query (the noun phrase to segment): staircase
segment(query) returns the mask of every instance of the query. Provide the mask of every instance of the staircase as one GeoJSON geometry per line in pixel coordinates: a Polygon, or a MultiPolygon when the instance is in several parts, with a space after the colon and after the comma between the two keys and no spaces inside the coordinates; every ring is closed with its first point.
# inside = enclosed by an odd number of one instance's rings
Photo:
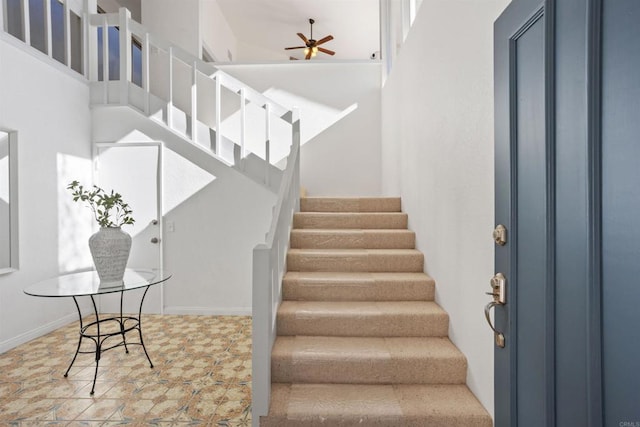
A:
{"type": "Polygon", "coordinates": [[[434,302],[434,281],[424,273],[423,254],[415,249],[415,234],[407,229],[407,215],[401,212],[400,198],[358,199],[303,198],[300,203],[300,212],[295,214],[287,259],[288,270],[283,281],[283,301],[277,312],[277,336],[272,350],[271,371],[271,401],[268,416],[261,418],[260,426],[477,426],[492,426],[492,419],[465,384],[467,364],[464,356],[448,338],[448,314],[434,302]]]}

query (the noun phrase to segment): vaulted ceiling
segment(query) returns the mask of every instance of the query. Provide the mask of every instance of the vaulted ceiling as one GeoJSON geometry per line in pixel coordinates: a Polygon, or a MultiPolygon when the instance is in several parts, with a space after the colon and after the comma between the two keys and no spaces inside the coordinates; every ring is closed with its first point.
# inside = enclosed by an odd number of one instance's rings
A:
{"type": "MultiPolygon", "coordinates": [[[[246,45],[255,47],[263,51],[272,52],[275,60],[286,59],[290,56],[304,59],[303,49],[284,51],[285,47],[303,45],[302,40],[295,34],[299,32],[309,37],[309,19],[314,18],[313,34],[316,40],[330,34],[335,38],[322,46],[336,52],[334,57],[319,53],[316,60],[370,60],[372,53],[380,51],[380,10],[379,0],[203,0],[206,1],[217,1],[237,40],[246,45]]],[[[99,5],[108,12],[116,12],[121,5],[130,9],[134,19],[140,21],[141,7],[141,0],[98,0],[99,5]]],[[[243,60],[251,61],[250,57],[243,60]]]]}
{"type": "MultiPolygon", "coordinates": [[[[309,18],[313,18],[315,22],[313,29],[315,40],[330,34],[335,38],[322,46],[337,52],[334,57],[319,53],[317,59],[328,60],[361,60],[370,59],[371,54],[380,50],[380,34],[379,1],[375,0],[217,0],[225,17],[236,37],[241,42],[283,55],[285,47],[302,45],[301,39],[295,34],[299,32],[309,37],[309,18]]],[[[285,52],[302,59],[303,53],[302,49],[285,52]]]]}

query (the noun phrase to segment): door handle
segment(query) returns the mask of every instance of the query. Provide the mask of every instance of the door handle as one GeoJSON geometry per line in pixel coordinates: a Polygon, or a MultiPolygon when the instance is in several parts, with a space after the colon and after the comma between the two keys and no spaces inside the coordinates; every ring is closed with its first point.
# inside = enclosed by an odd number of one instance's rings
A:
{"type": "Polygon", "coordinates": [[[497,330],[491,321],[490,314],[491,309],[497,306],[501,306],[506,304],[506,278],[502,273],[498,273],[491,279],[490,283],[493,291],[485,293],[492,296],[493,300],[486,305],[484,309],[485,317],[490,328],[493,330],[495,338],[496,345],[501,348],[505,348],[505,338],[503,333],[497,330]]]}
{"type": "Polygon", "coordinates": [[[150,242],[154,244],[158,244],[160,241],[160,239],[156,237],[152,237],[150,240],[150,242]]]}

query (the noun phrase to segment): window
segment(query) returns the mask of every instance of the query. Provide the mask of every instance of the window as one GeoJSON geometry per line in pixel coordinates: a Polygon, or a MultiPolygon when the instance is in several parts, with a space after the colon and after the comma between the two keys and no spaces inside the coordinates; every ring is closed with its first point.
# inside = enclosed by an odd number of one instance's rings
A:
{"type": "Polygon", "coordinates": [[[59,0],[47,0],[50,1],[51,11],[51,25],[52,47],[52,57],[63,64],[65,63],[65,44],[64,21],[64,8],[62,4],[59,0]]]}
{"type": "Polygon", "coordinates": [[[22,3],[21,0],[5,0],[5,6],[6,32],[23,41],[25,40],[24,36],[23,17],[22,3]]]}
{"type": "MultiPolygon", "coordinates": [[[[82,20],[80,16],[73,12],[70,12],[70,38],[71,44],[70,48],[71,58],[70,65],[72,69],[79,73],[83,73],[83,53],[82,20]]],[[[51,0],[54,1],[58,0],[51,0]]]]}
{"type": "Polygon", "coordinates": [[[47,44],[45,22],[45,11],[44,0],[29,0],[29,18],[30,40],[31,46],[46,54],[47,52],[47,44]]]}

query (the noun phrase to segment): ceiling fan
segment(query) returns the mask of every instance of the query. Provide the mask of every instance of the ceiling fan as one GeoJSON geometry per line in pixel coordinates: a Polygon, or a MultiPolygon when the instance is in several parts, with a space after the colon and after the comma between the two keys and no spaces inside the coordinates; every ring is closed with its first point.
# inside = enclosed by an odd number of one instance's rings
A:
{"type": "Polygon", "coordinates": [[[336,53],[333,51],[319,46],[333,39],[333,35],[329,35],[319,40],[315,40],[313,37],[313,24],[315,23],[314,19],[309,19],[310,27],[310,37],[307,39],[301,32],[296,34],[302,39],[305,44],[304,46],[286,47],[285,50],[304,49],[305,59],[308,60],[316,56],[317,52],[319,51],[329,55],[333,55],[336,53]]]}

